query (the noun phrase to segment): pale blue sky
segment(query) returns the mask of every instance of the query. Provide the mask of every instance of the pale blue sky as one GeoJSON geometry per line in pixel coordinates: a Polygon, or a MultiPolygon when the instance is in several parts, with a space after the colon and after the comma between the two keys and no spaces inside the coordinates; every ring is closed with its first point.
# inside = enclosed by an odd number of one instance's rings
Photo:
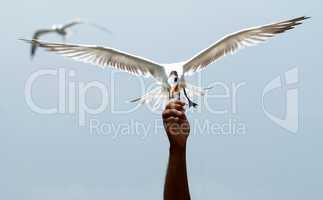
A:
{"type": "MultiPolygon", "coordinates": [[[[0,198],[14,200],[129,199],[162,199],[163,186],[168,154],[168,143],[162,129],[151,130],[146,138],[131,128],[129,135],[114,137],[110,134],[93,135],[88,127],[78,127],[78,114],[65,114],[43,115],[35,113],[26,105],[24,91],[25,83],[32,73],[45,68],[55,70],[60,67],[77,72],[73,82],[86,82],[96,80],[106,84],[111,89],[110,80],[112,69],[105,70],[67,60],[40,50],[32,63],[29,58],[29,46],[16,39],[23,37],[30,38],[34,30],[79,17],[104,25],[114,32],[111,36],[85,26],[76,28],[69,42],[107,45],[164,63],[176,62],[188,58],[226,34],[248,27],[304,15],[313,17],[303,25],[260,46],[246,49],[233,56],[229,56],[202,72],[203,87],[219,80],[227,84],[245,82],[237,98],[237,114],[213,114],[207,111],[203,102],[199,102],[202,112],[187,113],[192,125],[208,121],[212,123],[225,123],[231,118],[246,125],[245,135],[231,136],[192,132],[188,146],[188,172],[192,199],[251,200],[322,199],[323,162],[321,158],[323,150],[322,121],[322,65],[322,1],[317,0],[301,1],[256,0],[236,1],[141,1],[87,1],[39,0],[33,1],[13,0],[4,2],[0,8],[2,51],[0,89],[2,93],[0,108],[1,118],[0,139],[0,198]],[[300,125],[299,133],[293,134],[281,128],[266,117],[261,108],[261,93],[267,82],[297,66],[300,73],[299,93],[300,125]]],[[[106,112],[88,116],[87,120],[94,119],[110,125],[129,124],[136,122],[152,127],[161,116],[142,107],[128,114],[112,114],[110,108],[106,112]]],[[[115,87],[122,90],[114,97],[118,108],[125,109],[134,106],[124,102],[141,94],[137,79],[125,73],[118,73],[115,87]]],[[[39,104],[50,107],[57,103],[57,85],[55,77],[48,77],[34,87],[34,98],[39,104]]],[[[282,93],[278,91],[268,99],[268,109],[277,114],[283,109],[282,93]]],[[[94,107],[100,103],[100,95],[95,91],[90,91],[87,100],[94,107]]],[[[227,102],[210,101],[211,108],[227,106],[227,102]]],[[[59,37],[45,38],[52,41],[61,41],[59,37]]]]}

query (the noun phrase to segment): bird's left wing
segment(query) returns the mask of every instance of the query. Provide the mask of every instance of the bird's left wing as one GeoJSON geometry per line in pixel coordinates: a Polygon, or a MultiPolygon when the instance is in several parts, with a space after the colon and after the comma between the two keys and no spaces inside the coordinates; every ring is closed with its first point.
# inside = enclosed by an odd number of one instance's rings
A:
{"type": "Polygon", "coordinates": [[[60,28],[65,29],[66,29],[79,24],[84,24],[84,22],[80,20],[75,20],[70,22],[66,24],[65,24],[60,28]]]}
{"type": "Polygon", "coordinates": [[[102,31],[103,31],[109,34],[112,34],[112,31],[105,27],[95,23],[87,21],[83,21],[82,19],[82,21],[78,19],[79,20],[75,20],[68,23],[62,26],[62,30],[63,28],[64,30],[72,27],[76,25],[82,24],[90,26],[102,31]]]}
{"type": "Polygon", "coordinates": [[[107,47],[84,45],[71,44],[55,43],[44,42],[36,40],[32,40],[20,39],[33,44],[34,42],[38,46],[44,48],[48,51],[56,53],[73,59],[79,61],[96,65],[105,68],[106,66],[110,66],[114,68],[119,70],[128,72],[135,75],[148,76],[155,78],[158,82],[163,83],[167,83],[167,78],[164,67],[159,64],[144,58],[126,53],[119,50],[107,47]]]}
{"type": "Polygon", "coordinates": [[[229,53],[233,54],[235,52],[240,49],[244,47],[251,46],[263,42],[277,34],[282,33],[288,30],[292,29],[296,26],[303,23],[301,22],[309,17],[300,17],[289,20],[262,26],[246,29],[226,36],[215,43],[201,52],[194,56],[183,64],[183,72],[187,75],[189,75],[204,68],[208,65],[224,56],[229,53]]]}

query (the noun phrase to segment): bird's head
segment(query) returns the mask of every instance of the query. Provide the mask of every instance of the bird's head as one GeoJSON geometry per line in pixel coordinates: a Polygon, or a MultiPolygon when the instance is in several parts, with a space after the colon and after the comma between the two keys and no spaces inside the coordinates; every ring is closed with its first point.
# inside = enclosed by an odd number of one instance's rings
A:
{"type": "Polygon", "coordinates": [[[62,26],[57,24],[53,24],[55,25],[51,25],[53,26],[51,27],[53,30],[57,30],[61,28],[62,26]]]}
{"type": "Polygon", "coordinates": [[[171,71],[168,77],[168,83],[169,83],[171,87],[173,87],[177,85],[179,81],[178,73],[175,71],[171,71]]]}
{"type": "Polygon", "coordinates": [[[67,31],[63,28],[63,25],[53,25],[52,28],[54,30],[58,33],[62,35],[67,35],[67,31]]]}

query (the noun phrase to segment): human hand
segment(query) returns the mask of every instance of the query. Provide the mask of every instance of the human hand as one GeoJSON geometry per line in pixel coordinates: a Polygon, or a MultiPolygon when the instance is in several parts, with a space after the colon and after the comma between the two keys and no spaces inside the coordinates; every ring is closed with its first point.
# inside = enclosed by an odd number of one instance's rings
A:
{"type": "Polygon", "coordinates": [[[172,148],[182,148],[186,147],[186,142],[189,135],[190,130],[190,126],[185,114],[185,108],[184,110],[185,103],[181,101],[177,100],[173,100],[168,103],[162,115],[165,130],[167,134],[171,147],[172,148]]]}

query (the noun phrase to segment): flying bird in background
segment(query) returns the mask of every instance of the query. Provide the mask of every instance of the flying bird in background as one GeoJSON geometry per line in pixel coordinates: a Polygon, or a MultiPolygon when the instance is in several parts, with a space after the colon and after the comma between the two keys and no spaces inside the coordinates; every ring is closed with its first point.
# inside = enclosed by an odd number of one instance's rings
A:
{"type": "MultiPolygon", "coordinates": [[[[62,25],[54,25],[50,28],[46,29],[40,29],[34,32],[33,38],[34,40],[38,40],[41,36],[46,35],[52,33],[58,34],[58,35],[62,36],[64,43],[66,39],[70,32],[69,29],[77,25],[84,24],[88,25],[101,30],[108,33],[111,33],[111,31],[104,27],[97,24],[84,21],[77,19],[62,25]]],[[[31,58],[33,58],[36,52],[37,46],[36,42],[31,45],[31,50],[30,55],[31,53],[31,58]]]]}
{"type": "Polygon", "coordinates": [[[179,97],[182,91],[187,99],[190,107],[198,105],[189,98],[193,96],[205,95],[205,90],[201,88],[187,84],[184,78],[206,68],[210,64],[218,60],[228,54],[232,54],[238,50],[244,47],[252,46],[265,41],[274,36],[294,28],[296,26],[302,24],[303,20],[310,18],[305,16],[296,18],[267,25],[246,29],[227,35],[210,46],[189,59],[183,62],[168,64],[161,64],[148,59],[127,53],[113,48],[107,47],[73,44],[52,43],[35,40],[22,40],[46,49],[51,52],[57,53],[75,60],[100,66],[104,68],[108,66],[140,76],[146,76],[154,78],[160,86],[152,90],[141,97],[133,100],[135,102],[147,103],[154,98],[169,98],[179,97]]]}

